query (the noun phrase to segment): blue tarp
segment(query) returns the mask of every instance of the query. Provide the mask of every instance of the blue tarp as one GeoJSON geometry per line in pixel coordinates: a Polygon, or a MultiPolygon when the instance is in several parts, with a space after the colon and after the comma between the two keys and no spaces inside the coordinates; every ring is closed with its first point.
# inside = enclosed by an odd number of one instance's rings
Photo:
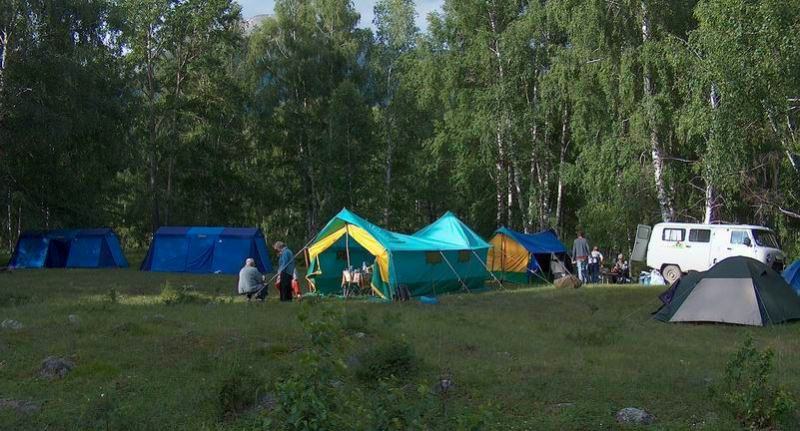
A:
{"type": "Polygon", "coordinates": [[[259,228],[191,227],[162,227],[156,233],[147,255],[140,269],[145,271],[237,274],[247,258],[255,259],[257,267],[262,273],[268,273],[273,271],[266,245],[266,239],[259,228]]]}
{"type": "Polygon", "coordinates": [[[792,288],[800,296],[800,260],[797,260],[788,267],[783,271],[782,275],[784,279],[792,288]]]}
{"type": "Polygon", "coordinates": [[[13,268],[96,268],[127,267],[128,263],[122,251],[118,238],[112,229],[106,228],[99,229],[89,229],[34,231],[25,232],[19,239],[9,264],[13,268]]]}
{"type": "Polygon", "coordinates": [[[511,237],[532,254],[566,253],[568,248],[559,240],[557,234],[551,230],[544,231],[534,234],[526,234],[514,231],[504,227],[498,230],[497,233],[501,233],[511,237]]]}

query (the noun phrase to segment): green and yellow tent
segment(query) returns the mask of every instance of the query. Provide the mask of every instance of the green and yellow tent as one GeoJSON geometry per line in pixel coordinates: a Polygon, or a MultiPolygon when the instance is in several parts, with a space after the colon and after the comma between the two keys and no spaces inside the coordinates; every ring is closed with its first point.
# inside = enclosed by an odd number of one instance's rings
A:
{"type": "Polygon", "coordinates": [[[375,295],[385,299],[393,299],[402,285],[412,296],[417,296],[444,293],[466,288],[471,289],[483,286],[488,275],[485,265],[489,245],[454,215],[448,212],[435,222],[412,235],[397,233],[380,228],[347,209],[343,209],[322,229],[308,248],[307,256],[309,263],[307,278],[319,294],[341,295],[342,271],[349,265],[353,267],[369,266],[373,267],[372,290],[375,295]]]}

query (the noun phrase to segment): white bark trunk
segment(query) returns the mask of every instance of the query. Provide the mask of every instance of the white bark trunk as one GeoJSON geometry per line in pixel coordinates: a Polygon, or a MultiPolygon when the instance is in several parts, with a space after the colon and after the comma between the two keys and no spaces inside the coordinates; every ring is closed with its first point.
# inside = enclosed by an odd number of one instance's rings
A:
{"type": "Polygon", "coordinates": [[[385,180],[383,222],[384,227],[389,228],[390,224],[392,187],[392,174],[394,146],[394,142],[392,138],[392,122],[390,117],[393,113],[389,108],[393,98],[392,73],[392,66],[388,67],[387,84],[387,89],[389,104],[387,104],[386,111],[387,116],[386,121],[387,126],[386,130],[387,144],[387,149],[385,173],[385,180]]]}
{"type": "MultiPolygon", "coordinates": [[[[704,224],[710,224],[717,221],[717,209],[718,205],[717,200],[717,193],[713,181],[713,175],[709,167],[707,165],[704,169],[704,174],[706,186],[704,200],[704,224]]],[[[709,99],[712,111],[716,111],[719,105],[719,96],[717,87],[715,83],[712,83],[711,86],[709,99]]],[[[713,126],[711,132],[713,135],[713,126]]],[[[712,114],[713,116],[717,114],[712,114]]]]}
{"type": "MultiPolygon", "coordinates": [[[[651,107],[649,108],[648,119],[650,127],[650,142],[652,163],[654,172],[654,179],[657,192],[657,197],[663,221],[667,222],[673,220],[675,213],[670,192],[666,184],[664,177],[664,162],[657,129],[656,119],[651,107]]],[[[643,43],[646,44],[651,40],[651,27],[647,5],[647,1],[641,1],[642,19],[642,35],[643,43]]],[[[644,72],[644,90],[645,98],[649,99],[654,96],[654,89],[652,72],[649,69],[644,72]]]]}
{"type": "MultiPolygon", "coordinates": [[[[501,113],[497,120],[496,131],[496,142],[498,157],[496,164],[497,217],[496,222],[498,227],[511,222],[507,215],[510,207],[507,203],[509,187],[508,188],[507,157],[504,139],[504,117],[501,113]]],[[[502,104],[501,98],[504,79],[504,75],[503,60],[499,44],[499,38],[497,18],[494,10],[490,10],[488,16],[490,27],[494,35],[494,39],[489,49],[494,54],[497,65],[497,78],[500,85],[500,91],[496,98],[498,109],[502,104]]]]}
{"type": "Polygon", "coordinates": [[[555,226],[561,231],[562,221],[564,186],[564,167],[569,144],[569,140],[567,135],[568,131],[568,109],[566,105],[563,107],[562,118],[561,145],[560,151],[557,193],[556,220],[555,226]]]}

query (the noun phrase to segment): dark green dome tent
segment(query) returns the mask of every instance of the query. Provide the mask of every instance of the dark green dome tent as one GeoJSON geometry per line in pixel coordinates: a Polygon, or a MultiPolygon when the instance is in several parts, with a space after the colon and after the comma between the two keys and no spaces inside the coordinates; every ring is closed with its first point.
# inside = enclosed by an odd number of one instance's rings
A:
{"type": "Polygon", "coordinates": [[[780,274],[755,259],[740,256],[725,259],[704,272],[691,272],[677,281],[665,292],[660,296],[663,305],[655,314],[654,318],[664,322],[713,322],[757,326],[782,323],[800,318],[800,299],[785,281],[780,274]]]}

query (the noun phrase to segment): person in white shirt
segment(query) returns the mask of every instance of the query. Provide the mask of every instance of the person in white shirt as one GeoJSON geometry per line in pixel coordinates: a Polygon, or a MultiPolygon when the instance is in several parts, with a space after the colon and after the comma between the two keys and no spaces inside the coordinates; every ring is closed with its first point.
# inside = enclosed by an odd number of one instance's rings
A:
{"type": "Polygon", "coordinates": [[[600,273],[601,265],[604,259],[603,255],[600,253],[599,249],[596,245],[590,254],[589,259],[588,267],[589,271],[589,279],[591,283],[598,283],[600,280],[600,273]]]}

